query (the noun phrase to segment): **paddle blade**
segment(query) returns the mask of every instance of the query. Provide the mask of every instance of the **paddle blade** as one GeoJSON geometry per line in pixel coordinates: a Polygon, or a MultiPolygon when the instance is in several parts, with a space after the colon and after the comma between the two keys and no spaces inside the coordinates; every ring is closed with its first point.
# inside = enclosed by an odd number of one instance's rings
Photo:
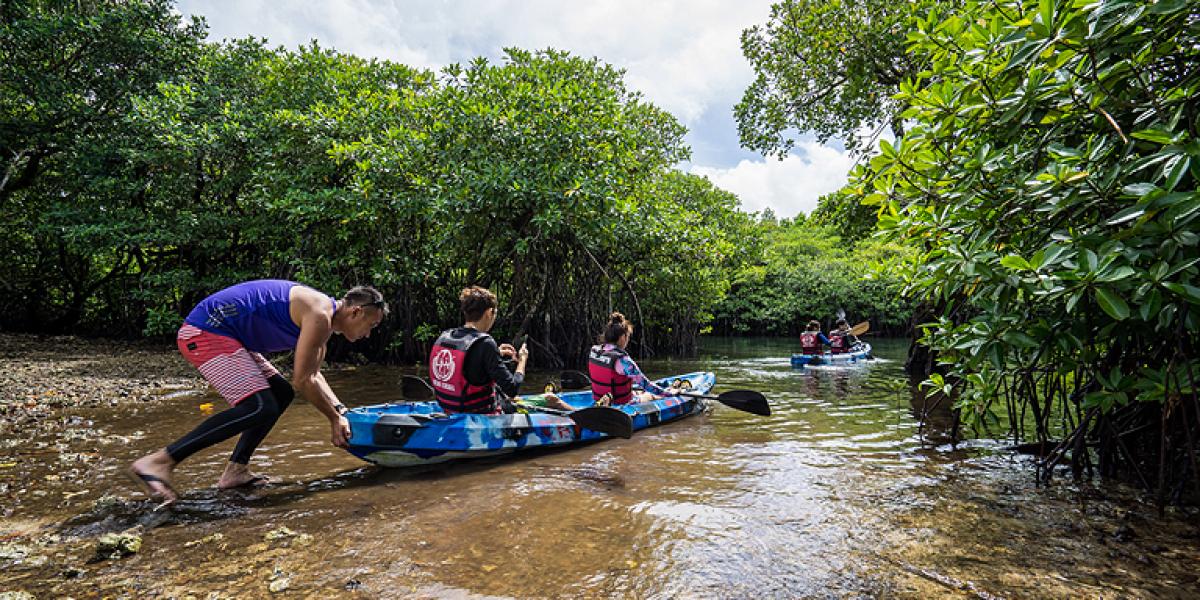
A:
{"type": "Polygon", "coordinates": [[[563,371],[560,375],[560,381],[563,389],[582,389],[591,387],[591,379],[585,374],[578,371],[563,371]]]}
{"type": "Polygon", "coordinates": [[[401,390],[402,394],[406,399],[413,400],[428,400],[433,398],[434,394],[432,389],[426,381],[419,377],[411,375],[404,375],[401,379],[401,390]]]}
{"type": "Polygon", "coordinates": [[[852,327],[849,331],[850,335],[859,336],[865,333],[869,330],[869,321],[865,321],[859,323],[852,327]]]}
{"type": "Polygon", "coordinates": [[[592,406],[571,412],[566,415],[581,427],[612,436],[628,439],[632,437],[633,431],[633,423],[630,415],[618,409],[607,407],[592,406]]]}
{"type": "Polygon", "coordinates": [[[732,390],[720,394],[716,399],[723,404],[732,408],[743,411],[762,416],[771,416],[771,410],[768,402],[764,395],[759,392],[751,390],[732,390]]]}

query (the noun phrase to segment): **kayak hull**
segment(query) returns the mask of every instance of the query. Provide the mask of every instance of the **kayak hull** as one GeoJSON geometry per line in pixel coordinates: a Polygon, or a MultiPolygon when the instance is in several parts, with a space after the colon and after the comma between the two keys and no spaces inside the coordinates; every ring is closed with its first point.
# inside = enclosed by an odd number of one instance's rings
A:
{"type": "Polygon", "coordinates": [[[791,358],[791,366],[796,367],[826,365],[855,364],[872,359],[870,344],[864,343],[852,352],[836,354],[826,353],[818,355],[802,354],[793,354],[791,358]]]}
{"type": "MultiPolygon", "coordinates": [[[[607,438],[606,434],[578,427],[569,417],[537,412],[495,415],[455,414],[446,416],[435,401],[375,405],[355,408],[345,414],[352,432],[347,451],[368,462],[387,467],[402,467],[431,464],[454,460],[502,455],[527,449],[558,447],[607,438]]],[[[635,431],[687,417],[705,409],[704,400],[691,397],[666,397],[652,402],[615,407],[631,415],[635,431]]],[[[716,381],[711,372],[700,372],[659,380],[664,385],[676,379],[686,379],[696,393],[707,393],[716,381]]],[[[565,402],[580,408],[592,405],[591,390],[558,394],[565,402]]]]}

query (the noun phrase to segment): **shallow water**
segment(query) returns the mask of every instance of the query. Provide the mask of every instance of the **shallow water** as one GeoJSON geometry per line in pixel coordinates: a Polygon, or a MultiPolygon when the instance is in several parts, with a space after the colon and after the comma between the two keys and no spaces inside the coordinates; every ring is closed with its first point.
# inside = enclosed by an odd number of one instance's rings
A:
{"type": "MultiPolygon", "coordinates": [[[[709,340],[696,360],[642,361],[651,376],[710,369],[717,374],[717,390],[760,389],[771,399],[775,415],[765,419],[718,406],[709,413],[638,433],[630,440],[609,440],[566,450],[407,471],[374,468],[329,445],[325,420],[302,401],[286,412],[251,464],[276,480],[261,490],[218,492],[213,487],[233,442],[193,457],[178,469],[175,482],[185,495],[175,510],[155,512],[123,477],[122,468],[135,457],[170,441],[201,421],[200,404],[221,401],[211,393],[182,395],[134,409],[77,411],[65,441],[6,440],[0,451],[7,505],[0,541],[41,550],[41,560],[0,550],[0,591],[25,590],[40,596],[268,596],[272,585],[291,597],[554,597],[719,598],[868,597],[1193,597],[1200,592],[1193,570],[1200,553],[1200,527],[1194,512],[1170,509],[1163,515],[1122,485],[1075,486],[1064,475],[1048,488],[1036,487],[1027,459],[1006,451],[1004,442],[975,440],[952,447],[947,441],[948,416],[941,411],[923,432],[901,366],[906,346],[900,341],[876,340],[878,360],[857,366],[791,369],[786,340],[709,340]],[[88,563],[97,535],[141,525],[142,551],[128,558],[88,563]],[[284,526],[298,534],[267,540],[267,534],[284,526]]],[[[351,405],[396,401],[399,369],[366,367],[326,375],[342,400],[351,405]]]]}

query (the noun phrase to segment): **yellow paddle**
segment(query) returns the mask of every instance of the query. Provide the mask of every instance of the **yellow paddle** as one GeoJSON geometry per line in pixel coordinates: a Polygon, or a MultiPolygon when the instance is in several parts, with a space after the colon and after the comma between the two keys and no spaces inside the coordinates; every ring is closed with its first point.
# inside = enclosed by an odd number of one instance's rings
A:
{"type": "Polygon", "coordinates": [[[869,330],[869,321],[865,321],[857,324],[851,328],[850,327],[849,333],[854,336],[860,336],[869,330]]]}

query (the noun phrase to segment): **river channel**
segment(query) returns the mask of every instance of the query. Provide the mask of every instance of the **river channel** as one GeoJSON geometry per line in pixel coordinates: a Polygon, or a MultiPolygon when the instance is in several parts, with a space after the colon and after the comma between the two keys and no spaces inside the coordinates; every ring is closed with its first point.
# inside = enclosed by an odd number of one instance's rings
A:
{"type": "MultiPolygon", "coordinates": [[[[921,427],[902,365],[906,345],[900,340],[875,340],[877,360],[851,366],[792,369],[788,340],[707,339],[697,359],[645,360],[641,366],[654,377],[701,370],[717,373],[716,391],[756,388],[769,397],[775,414],[763,418],[717,405],[705,414],[639,432],[630,440],[607,440],[571,449],[411,470],[373,468],[328,443],[328,424],[299,399],[263,444],[252,466],[275,480],[258,490],[218,492],[214,485],[233,442],[193,457],[175,475],[184,497],[173,510],[154,511],[121,472],[134,457],[163,445],[201,421],[201,404],[222,402],[210,391],[187,392],[133,408],[76,410],[70,417],[82,433],[53,442],[6,440],[0,451],[7,491],[23,499],[8,509],[0,533],[9,541],[0,588],[44,597],[583,598],[1198,597],[1200,520],[1192,509],[1168,508],[1164,514],[1134,490],[1118,484],[1074,483],[1065,472],[1048,487],[1036,486],[1029,458],[1007,450],[1008,440],[975,439],[951,445],[945,418],[921,427]],[[133,527],[143,537],[140,551],[126,558],[93,560],[95,537],[133,527]],[[45,550],[40,559],[11,549],[14,541],[45,550]]],[[[350,406],[397,401],[400,369],[371,366],[328,373],[331,386],[350,406]]],[[[551,373],[532,373],[530,384],[543,383],[551,373]]]]}

